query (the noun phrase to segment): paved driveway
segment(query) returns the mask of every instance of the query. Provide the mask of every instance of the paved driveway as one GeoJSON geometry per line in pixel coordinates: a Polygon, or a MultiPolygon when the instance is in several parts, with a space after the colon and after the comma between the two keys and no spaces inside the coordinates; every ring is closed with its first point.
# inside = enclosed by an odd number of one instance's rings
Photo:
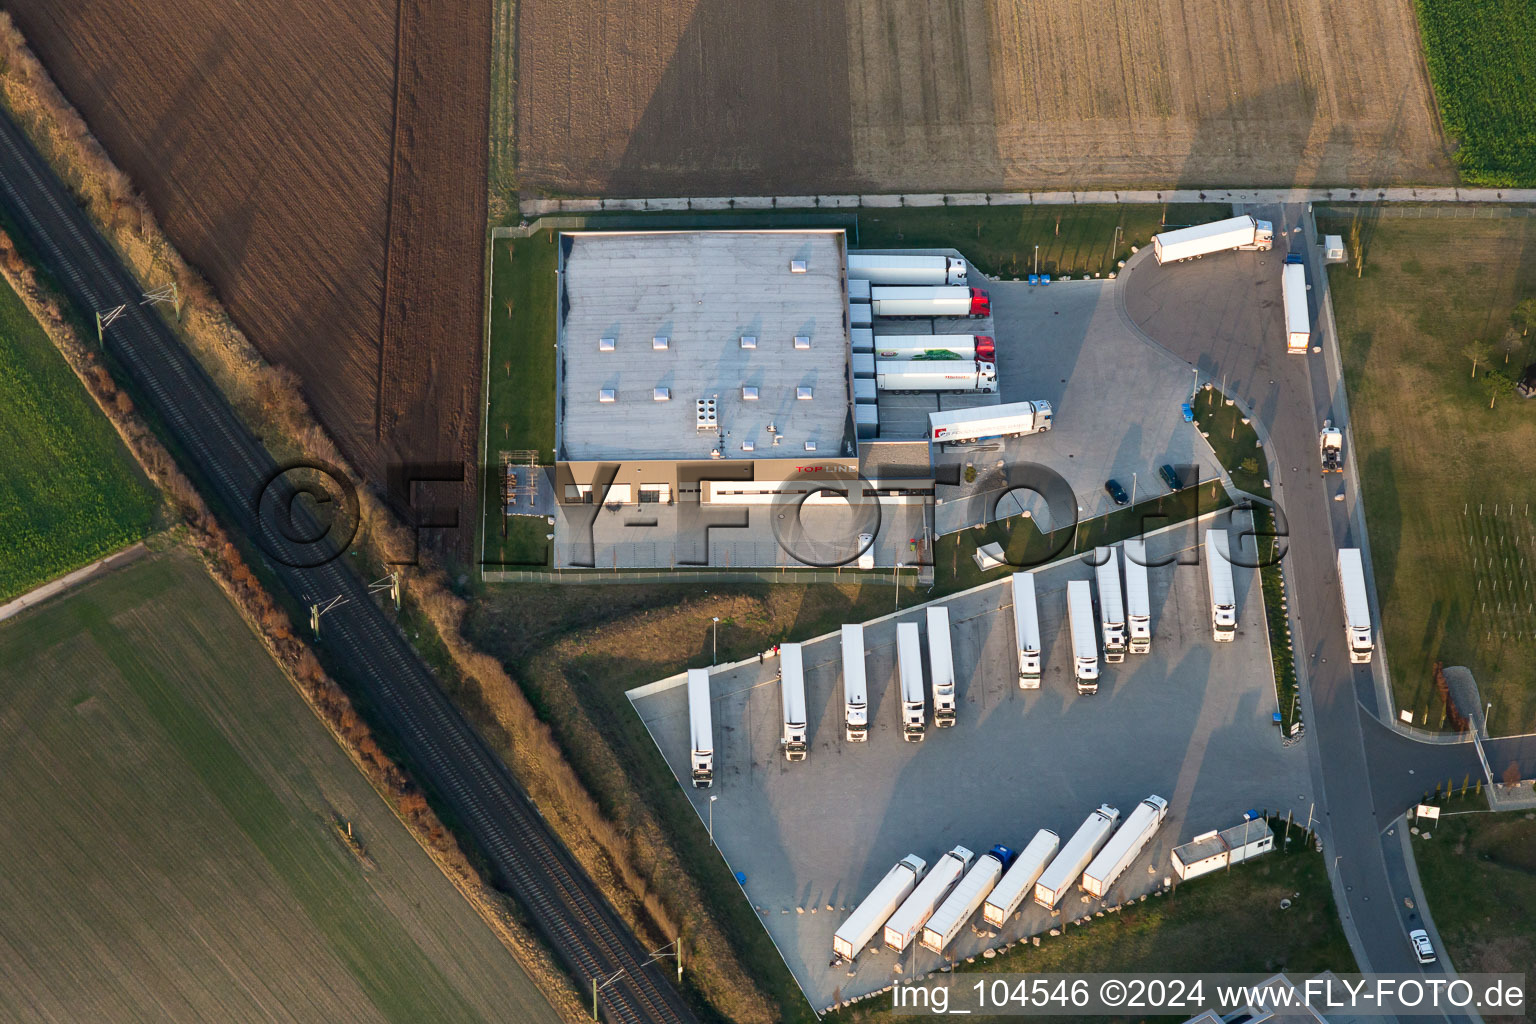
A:
{"type": "Polygon", "coordinates": [[[1365,546],[1355,472],[1324,480],[1317,465],[1317,433],[1326,417],[1344,426],[1349,450],[1347,406],[1330,333],[1326,354],[1287,354],[1278,276],[1288,245],[1306,258],[1314,346],[1326,340],[1318,330],[1326,281],[1304,206],[1246,210],[1276,224],[1277,246],[1271,253],[1227,253],[1196,262],[1159,267],[1147,251],[1137,256],[1125,275],[1124,308],[1138,328],[1219,384],[1251,411],[1267,436],[1277,499],[1288,519],[1291,541],[1285,563],[1296,652],[1302,675],[1304,707],[1316,757],[1312,772],[1324,803],[1324,828],[1336,898],[1362,970],[1444,974],[1445,960],[1426,971],[1410,954],[1404,932],[1424,924],[1413,896],[1414,872],[1399,835],[1388,834],[1399,814],[1420,795],[1417,780],[1462,776],[1471,748],[1417,743],[1395,734],[1375,719],[1381,704],[1375,669],[1385,673],[1381,651],[1376,666],[1353,666],[1347,659],[1335,564],[1337,547],[1365,546]]]}
{"type": "Polygon", "coordinates": [[[1221,468],[1195,426],[1182,420],[1181,404],[1190,399],[1194,378],[1190,367],[1131,328],[1123,317],[1116,297],[1121,284],[1105,280],[1059,282],[1043,287],[1020,282],[989,282],[996,332],[1002,402],[1045,400],[1053,403],[1054,425],[1050,432],[945,453],[935,449],[936,464],[975,465],[979,475],[972,485],[937,486],[936,529],[942,535],[1028,509],[1045,523],[1045,503],[1028,499],[999,501],[1008,486],[995,470],[999,464],[1039,463],[1060,474],[1072,486],[1083,520],[1104,514],[1114,507],[1103,486],[1112,477],[1137,499],[1167,492],[1156,471],[1163,463],[1198,466],[1200,480],[1221,476],[1221,468]]]}

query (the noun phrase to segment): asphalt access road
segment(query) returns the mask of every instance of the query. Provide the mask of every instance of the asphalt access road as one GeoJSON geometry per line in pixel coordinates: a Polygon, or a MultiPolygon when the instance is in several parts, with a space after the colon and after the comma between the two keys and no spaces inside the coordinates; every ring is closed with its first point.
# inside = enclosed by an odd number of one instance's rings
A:
{"type": "Polygon", "coordinates": [[[1278,276],[1289,245],[1306,258],[1312,322],[1317,326],[1327,282],[1305,206],[1249,211],[1276,224],[1276,246],[1271,252],[1222,254],[1194,263],[1158,267],[1148,251],[1136,256],[1122,278],[1124,310],[1136,327],[1187,361],[1247,408],[1264,433],[1277,501],[1286,515],[1290,540],[1285,562],[1296,654],[1304,673],[1309,738],[1315,749],[1316,791],[1321,795],[1322,833],[1341,913],[1362,971],[1445,974],[1445,963],[1421,967],[1410,951],[1405,932],[1428,923],[1412,895],[1413,872],[1397,836],[1388,834],[1398,816],[1438,779],[1461,778],[1477,760],[1471,744],[1426,744],[1395,733],[1376,719],[1378,700],[1371,666],[1352,665],[1347,658],[1335,564],[1337,548],[1366,545],[1355,526],[1359,487],[1352,462],[1343,477],[1323,478],[1317,465],[1317,436],[1325,417],[1349,430],[1343,386],[1335,370],[1337,350],[1330,323],[1323,338],[1315,330],[1312,342],[1330,347],[1326,354],[1287,354],[1278,276]]]}

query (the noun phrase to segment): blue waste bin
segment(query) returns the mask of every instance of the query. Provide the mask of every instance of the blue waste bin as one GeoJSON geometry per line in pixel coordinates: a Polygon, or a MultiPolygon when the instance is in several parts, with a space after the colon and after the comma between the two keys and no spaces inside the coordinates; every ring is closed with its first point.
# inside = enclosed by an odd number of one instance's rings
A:
{"type": "Polygon", "coordinates": [[[1194,411],[1191,403],[1182,403],[1181,410],[1185,422],[1194,422],[1194,411]]]}

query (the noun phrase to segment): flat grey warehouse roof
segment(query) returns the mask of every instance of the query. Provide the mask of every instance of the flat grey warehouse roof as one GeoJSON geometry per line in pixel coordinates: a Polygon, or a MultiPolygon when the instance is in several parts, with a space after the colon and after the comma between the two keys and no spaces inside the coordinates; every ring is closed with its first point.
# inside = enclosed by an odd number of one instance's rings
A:
{"type": "Polygon", "coordinates": [[[562,234],[557,431],[559,459],[564,461],[627,460],[708,460],[716,447],[725,459],[803,458],[809,441],[820,455],[841,455],[850,410],[843,231],[785,231],[577,232],[562,234]],[[699,428],[697,400],[715,398],[719,432],[699,428]],[[775,426],[780,446],[766,427],[775,426]]]}

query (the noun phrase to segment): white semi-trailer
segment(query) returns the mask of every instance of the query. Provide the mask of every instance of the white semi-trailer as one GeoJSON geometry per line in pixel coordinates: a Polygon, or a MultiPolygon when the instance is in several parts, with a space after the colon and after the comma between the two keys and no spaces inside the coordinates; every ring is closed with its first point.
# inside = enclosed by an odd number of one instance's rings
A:
{"type": "Polygon", "coordinates": [[[1034,885],[1034,901],[1047,909],[1054,909],[1108,839],[1120,817],[1118,809],[1105,804],[1092,813],[1051,862],[1034,885]]]}
{"type": "Polygon", "coordinates": [[[972,851],[957,845],[940,859],[887,921],[884,928],[884,944],[900,954],[919,934],[935,910],[968,868],[973,858],[972,851]]]}
{"type": "Polygon", "coordinates": [[[985,439],[1019,436],[1051,430],[1054,411],[1050,403],[1042,400],[929,413],[929,441],[937,443],[961,443],[985,439]]]}
{"type": "Polygon", "coordinates": [[[907,622],[897,625],[897,657],[901,694],[901,704],[903,739],[909,742],[921,742],[925,737],[926,696],[924,690],[920,635],[917,623],[907,622]]]}
{"type": "Polygon", "coordinates": [[[934,698],[934,723],[937,728],[952,727],[955,723],[957,705],[956,680],[952,653],[950,623],[948,608],[943,606],[933,606],[926,610],[931,678],[934,698]]]}
{"type": "Polygon", "coordinates": [[[876,359],[875,378],[878,390],[892,392],[948,391],[991,393],[997,390],[996,367],[992,362],[908,360],[882,360],[876,359]]]}
{"type": "Polygon", "coordinates": [[[690,718],[691,752],[691,777],[695,788],[706,788],[712,786],[713,772],[713,745],[709,673],[707,669],[689,669],[687,673],[687,686],[690,718]]]}
{"type": "Polygon", "coordinates": [[[995,342],[991,336],[968,334],[890,334],[880,333],[875,336],[873,353],[880,359],[931,360],[977,360],[995,362],[995,342]]]}
{"type": "Polygon", "coordinates": [[[923,930],[920,944],[933,952],[942,954],[992,891],[1005,870],[1014,859],[1014,852],[1003,845],[996,845],[978,858],[964,877],[928,920],[923,930]]]}
{"type": "Polygon", "coordinates": [[[1103,641],[1105,663],[1120,663],[1124,661],[1126,652],[1125,614],[1121,591],[1118,554],[1115,548],[1097,547],[1094,552],[1095,569],[1099,595],[1100,619],[1103,641]]]}
{"type": "Polygon", "coordinates": [[[1359,664],[1370,663],[1374,648],[1373,633],[1360,549],[1346,548],[1338,551],[1338,567],[1350,661],[1359,664]]]}
{"type": "Polygon", "coordinates": [[[861,278],[877,285],[913,285],[920,286],[965,285],[967,278],[967,265],[963,259],[939,255],[903,255],[852,253],[847,256],[847,269],[849,278],[861,278]]]}
{"type": "Polygon", "coordinates": [[[1019,572],[1012,575],[1012,591],[1018,660],[1018,680],[1021,689],[1039,689],[1042,673],[1042,655],[1034,575],[1032,572],[1019,572]]]}
{"type": "Polygon", "coordinates": [[[1167,816],[1168,806],[1166,799],[1154,794],[1142,801],[1127,817],[1125,822],[1096,855],[1083,873],[1082,888],[1092,897],[1103,898],[1116,880],[1133,862],[1150,841],[1167,816]]]}
{"type": "Polygon", "coordinates": [[[798,643],[785,643],[780,646],[779,659],[779,672],[781,685],[782,721],[783,729],[781,742],[788,761],[805,760],[808,752],[807,731],[807,719],[802,646],[798,643]]]}
{"type": "Polygon", "coordinates": [[[1236,611],[1235,604],[1235,588],[1229,555],[1228,536],[1226,530],[1208,529],[1205,536],[1205,557],[1211,604],[1211,618],[1214,641],[1226,642],[1235,640],[1236,611]]]}
{"type": "Polygon", "coordinates": [[[1097,693],[1099,670],[1098,650],[1090,584],[1087,580],[1075,580],[1068,583],[1068,613],[1074,653],[1074,673],[1079,694],[1097,693]]]}
{"type": "Polygon", "coordinates": [[[1305,270],[1298,256],[1294,254],[1288,258],[1282,270],[1282,293],[1287,333],[1287,353],[1306,353],[1310,345],[1311,331],[1310,317],[1308,309],[1305,270]]]}
{"type": "Polygon", "coordinates": [[[841,638],[845,703],[845,734],[848,741],[859,742],[867,740],[868,720],[868,701],[863,626],[859,624],[844,624],[841,631],[841,638]]]}
{"type": "Polygon", "coordinates": [[[983,921],[994,928],[1001,928],[1032,892],[1037,881],[1059,849],[1060,841],[1056,833],[1042,828],[1018,856],[988,897],[983,907],[983,921]]]}
{"type": "Polygon", "coordinates": [[[1160,265],[1230,250],[1262,251],[1271,249],[1273,242],[1273,226],[1271,222],[1258,220],[1250,216],[1241,216],[1224,220],[1160,233],[1153,237],[1154,253],[1160,265]]]}
{"type": "Polygon", "coordinates": [[[895,865],[867,896],[859,904],[835,933],[833,941],[834,961],[851,961],[868,945],[870,941],[913,890],[926,869],[926,862],[915,855],[908,855],[895,865]]]}
{"type": "Polygon", "coordinates": [[[1130,653],[1144,654],[1149,652],[1152,638],[1150,626],[1150,602],[1145,542],[1138,539],[1129,539],[1124,542],[1127,625],[1129,633],[1129,649],[1130,653]]]}
{"type": "Polygon", "coordinates": [[[982,289],[962,286],[948,287],[891,287],[873,286],[871,290],[871,303],[873,315],[880,317],[983,317],[991,314],[988,294],[982,289]]]}

